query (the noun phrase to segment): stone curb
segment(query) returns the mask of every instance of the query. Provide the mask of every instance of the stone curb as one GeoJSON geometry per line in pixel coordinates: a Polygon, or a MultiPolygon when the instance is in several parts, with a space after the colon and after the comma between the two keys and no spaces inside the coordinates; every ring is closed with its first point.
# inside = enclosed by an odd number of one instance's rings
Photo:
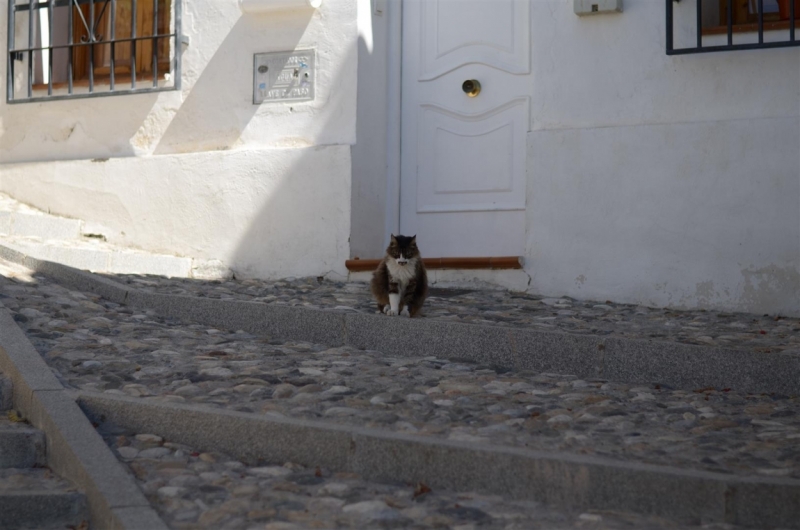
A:
{"type": "Polygon", "coordinates": [[[221,451],[250,464],[294,462],[312,467],[319,466],[336,471],[357,472],[366,479],[401,481],[454,491],[477,491],[517,499],[535,500],[570,511],[592,509],[617,510],[656,515],[690,524],[720,522],[761,528],[766,527],[800,528],[800,480],[744,477],[644,464],[630,463],[595,457],[543,452],[428,439],[395,433],[302,420],[266,417],[261,415],[88,392],[75,392],[76,400],[91,418],[137,432],[152,433],[203,451],[221,451]]]}
{"type": "Polygon", "coordinates": [[[495,367],[571,374],[584,378],[600,378],[622,382],[665,384],[675,388],[730,388],[745,392],[800,395],[800,356],[780,353],[765,354],[739,350],[658,341],[549,332],[520,328],[428,320],[390,319],[383,316],[331,310],[321,310],[244,301],[224,300],[142,292],[105,278],[61,264],[39,260],[0,245],[0,257],[21,264],[70,287],[95,293],[111,301],[143,309],[152,309],[163,315],[187,319],[211,326],[294,340],[303,340],[335,346],[343,345],[376,350],[395,356],[434,356],[450,359],[466,359],[495,367]]]}
{"type": "Polygon", "coordinates": [[[45,465],[46,461],[45,449],[46,445],[45,435],[40,431],[32,428],[4,428],[0,424],[0,468],[27,468],[45,465]]]}
{"type": "Polygon", "coordinates": [[[138,273],[149,273],[168,276],[190,277],[192,269],[192,259],[167,255],[154,255],[139,251],[116,247],[109,248],[95,247],[89,243],[79,240],[72,244],[65,240],[60,241],[46,240],[9,236],[0,236],[2,245],[27,255],[34,256],[38,259],[57,262],[81,269],[92,270],[113,274],[138,273]]]}
{"type": "Polygon", "coordinates": [[[60,525],[65,523],[74,525],[65,528],[76,528],[86,517],[86,497],[79,492],[67,492],[39,490],[41,491],[16,492],[16,491],[0,493],[0,528],[19,528],[20,521],[26,521],[30,524],[34,524],[36,528],[55,528],[54,523],[60,525]]]}
{"type": "Polygon", "coordinates": [[[132,477],[122,466],[69,394],[54,376],[50,369],[13,319],[9,311],[0,303],[0,370],[12,380],[14,405],[34,426],[46,434],[47,465],[59,475],[71,481],[85,492],[93,527],[105,530],[167,530],[166,526],[149,504],[132,477]]]}
{"type": "Polygon", "coordinates": [[[31,237],[45,239],[74,240],[80,238],[83,226],[83,221],[40,213],[31,213],[16,211],[0,211],[0,235],[31,237]]]}

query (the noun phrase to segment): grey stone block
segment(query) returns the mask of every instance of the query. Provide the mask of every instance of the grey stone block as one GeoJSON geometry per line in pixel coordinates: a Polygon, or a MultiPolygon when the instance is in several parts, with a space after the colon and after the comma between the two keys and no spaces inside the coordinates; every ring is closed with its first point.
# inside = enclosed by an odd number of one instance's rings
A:
{"type": "Polygon", "coordinates": [[[791,395],[800,395],[800,357],[784,354],[758,354],[747,351],[732,350],[656,341],[610,338],[605,341],[605,356],[602,376],[606,379],[631,382],[651,382],[664,383],[674,387],[694,389],[707,387],[730,388],[746,392],[776,392],[791,395]]]}
{"type": "Polygon", "coordinates": [[[13,387],[12,383],[10,379],[0,374],[0,412],[2,412],[12,408],[12,397],[13,387]]]}
{"type": "Polygon", "coordinates": [[[355,435],[354,470],[362,475],[385,480],[416,482],[421,481],[434,488],[445,488],[457,491],[476,491],[519,499],[534,500],[566,510],[606,509],[628,511],[662,516],[688,523],[699,521],[724,521],[725,483],[719,476],[696,474],[689,472],[673,473],[668,469],[642,465],[612,465],[589,458],[500,448],[490,448],[438,441],[433,444],[401,436],[384,437],[355,435]]]}
{"type": "Polygon", "coordinates": [[[526,370],[570,374],[585,378],[596,377],[600,374],[603,350],[602,339],[587,335],[571,335],[563,333],[520,329],[512,328],[509,332],[514,350],[515,361],[514,366],[517,370],[526,370]]]}
{"type": "Polygon", "coordinates": [[[36,237],[47,240],[67,240],[80,238],[82,225],[82,221],[77,220],[46,215],[30,214],[19,212],[12,213],[11,230],[10,234],[15,236],[32,237],[36,237]]]}
{"type": "MultiPolygon", "coordinates": [[[[412,483],[422,482],[433,488],[449,489],[453,491],[474,491],[502,495],[514,499],[527,498],[544,502],[555,486],[552,481],[567,479],[563,474],[554,474],[544,479],[539,475],[532,475],[526,457],[506,451],[494,451],[483,446],[454,443],[445,441],[427,441],[405,435],[379,436],[366,432],[354,434],[353,471],[374,480],[401,481],[412,483]]],[[[581,505],[582,490],[573,488],[568,498],[560,499],[572,505],[581,505]]]]}
{"type": "Polygon", "coordinates": [[[481,326],[431,320],[352,313],[347,313],[346,318],[347,344],[357,348],[377,350],[390,355],[401,356],[434,356],[444,359],[455,359],[508,368],[513,366],[513,358],[508,335],[508,328],[496,326],[481,326]]]}
{"type": "Polygon", "coordinates": [[[620,510],[655,515],[693,525],[715,522],[727,522],[725,516],[726,498],[729,476],[688,470],[673,469],[643,464],[620,463],[615,466],[605,466],[586,462],[583,474],[590,483],[586,491],[586,507],[599,510],[620,510]]]}
{"type": "Polygon", "coordinates": [[[77,527],[84,521],[88,519],[85,499],[83,495],[77,492],[47,491],[17,491],[0,493],[0,528],[6,529],[27,528],[54,528],[58,526],[62,528],[77,527]]]}
{"type": "Polygon", "coordinates": [[[116,508],[112,510],[110,521],[93,521],[95,528],[113,530],[167,530],[168,526],[161,520],[155,511],[149,508],[145,509],[139,508],[116,508]]]}
{"type": "Polygon", "coordinates": [[[56,246],[31,240],[16,239],[3,241],[3,245],[39,260],[46,260],[61,263],[73,267],[86,270],[103,271],[107,270],[110,257],[110,252],[88,248],[56,246]]]}
{"type": "Polygon", "coordinates": [[[84,291],[95,293],[111,301],[118,303],[124,303],[128,295],[128,290],[124,285],[106,278],[62,264],[30,257],[5,245],[0,244],[0,257],[27,267],[37,272],[53,279],[65,286],[84,291]]]}
{"type": "Polygon", "coordinates": [[[164,315],[186,319],[225,329],[237,330],[241,329],[249,332],[288,339],[303,340],[334,345],[342,345],[344,338],[344,315],[341,313],[284,306],[280,306],[233,300],[218,300],[186,296],[168,295],[131,291],[127,300],[128,304],[135,307],[152,309],[164,315]]]}
{"type": "Polygon", "coordinates": [[[62,386],[57,380],[41,357],[18,326],[7,309],[0,304],[0,372],[12,380],[14,407],[24,411],[30,409],[34,391],[39,390],[62,390],[62,386]]]}
{"type": "Polygon", "coordinates": [[[4,426],[0,423],[0,468],[26,468],[46,465],[45,451],[45,438],[43,433],[36,429],[14,426],[4,426]]]}
{"type": "Polygon", "coordinates": [[[290,461],[309,466],[321,466],[333,469],[347,469],[350,450],[350,430],[344,427],[280,418],[268,418],[233,411],[217,410],[210,412],[202,407],[190,405],[156,403],[117,396],[110,398],[97,394],[81,393],[77,400],[88,415],[98,421],[107,421],[117,426],[137,432],[155,433],[167,439],[190,445],[199,450],[215,450],[230,454],[243,461],[251,463],[265,462],[281,464],[290,461]]]}
{"type": "Polygon", "coordinates": [[[4,211],[0,211],[0,235],[10,235],[11,229],[11,219],[12,213],[4,211]]]}
{"type": "Polygon", "coordinates": [[[19,251],[14,249],[7,245],[6,241],[2,241],[0,244],[0,257],[9,261],[20,264],[25,266],[29,266],[28,263],[29,257],[23,253],[19,251]]]}
{"type": "Polygon", "coordinates": [[[41,260],[47,260],[63,264],[80,269],[85,270],[104,272],[109,270],[109,266],[111,254],[110,252],[103,250],[89,248],[67,247],[61,247],[42,244],[29,247],[28,251],[31,255],[41,260]]]}
{"type": "Polygon", "coordinates": [[[93,516],[114,507],[150,506],[131,476],[124,469],[77,405],[66,391],[60,391],[39,391],[35,393],[35,406],[28,414],[31,423],[44,431],[47,436],[47,447],[48,465],[57,473],[74,482],[86,492],[93,516]]]}
{"type": "Polygon", "coordinates": [[[340,427],[320,422],[268,419],[258,415],[210,409],[201,406],[148,402],[125,397],[81,392],[79,401],[89,414],[138,432],[150,432],[205,450],[214,449],[226,452],[244,461],[279,463],[289,460],[309,466],[320,465],[336,471],[355,471],[370,480],[423,482],[432,487],[461,491],[477,491],[517,499],[535,500],[568,510],[609,509],[657,515],[690,524],[713,522],[754,525],[760,520],[785,528],[800,528],[798,514],[800,481],[788,479],[756,479],[643,464],[634,464],[588,456],[554,453],[436,440],[367,429],[340,427]]]}
{"type": "Polygon", "coordinates": [[[152,509],[132,478],[124,469],[69,394],[60,385],[42,359],[13,320],[7,310],[0,305],[0,369],[12,378],[14,385],[14,403],[24,414],[34,426],[44,431],[47,439],[47,464],[58,474],[73,482],[86,492],[90,514],[93,520],[104,521],[112,519],[111,511],[116,508],[136,508],[147,511],[152,509]]]}
{"type": "Polygon", "coordinates": [[[187,277],[191,275],[192,265],[192,259],[174,256],[147,254],[143,252],[119,251],[109,252],[109,260],[106,272],[113,274],[150,274],[171,277],[187,277]]]}
{"type": "Polygon", "coordinates": [[[727,505],[726,521],[734,521],[741,526],[760,528],[800,528],[800,484],[793,480],[772,480],[768,481],[756,479],[744,480],[730,486],[726,493],[727,505]]]}
{"type": "Polygon", "coordinates": [[[116,303],[125,303],[128,297],[129,289],[124,285],[104,277],[57,263],[29,258],[26,265],[37,272],[49,277],[68,287],[86,292],[91,292],[116,303]]]}
{"type": "Polygon", "coordinates": [[[343,345],[345,340],[345,314],[341,312],[319,310],[296,307],[248,303],[248,308],[241,308],[246,311],[253,311],[257,309],[253,306],[262,305],[264,318],[260,321],[261,331],[254,332],[276,337],[296,339],[336,346],[343,345]]]}

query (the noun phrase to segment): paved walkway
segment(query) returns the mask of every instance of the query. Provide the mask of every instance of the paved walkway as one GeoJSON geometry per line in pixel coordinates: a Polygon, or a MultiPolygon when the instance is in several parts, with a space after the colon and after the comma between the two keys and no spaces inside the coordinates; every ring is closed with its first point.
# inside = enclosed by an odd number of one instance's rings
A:
{"type": "MultiPolygon", "coordinates": [[[[541,373],[499,373],[491,368],[427,357],[391,358],[376,352],[255,336],[239,331],[219,330],[132,310],[89,294],[67,289],[17,266],[0,263],[0,299],[66,387],[166,401],[194,403],[268,415],[313,419],[475,443],[601,455],[614,459],[744,475],[800,478],[800,397],[751,394],[722,389],[679,390],[653,385],[635,385],[541,373]]],[[[668,522],[611,514],[564,515],[539,506],[465,493],[428,492],[420,485],[381,485],[293,465],[250,467],[222,455],[205,455],[151,436],[111,432],[107,440],[131,466],[145,491],[174,528],[265,528],[259,521],[274,520],[266,528],[363,528],[364,524],[427,528],[674,528],[668,522]]],[[[610,304],[590,304],[564,299],[550,300],[499,292],[434,292],[426,318],[490,319],[499,325],[577,326],[576,330],[602,330],[627,336],[663,327],[676,340],[730,340],[712,332],[723,328],[746,337],[750,348],[795,349],[797,320],[696,312],[678,313],[610,304]]],[[[335,285],[313,281],[208,283],[132,278],[137,287],[191,294],[366,311],[373,311],[363,285],[335,285]]]]}

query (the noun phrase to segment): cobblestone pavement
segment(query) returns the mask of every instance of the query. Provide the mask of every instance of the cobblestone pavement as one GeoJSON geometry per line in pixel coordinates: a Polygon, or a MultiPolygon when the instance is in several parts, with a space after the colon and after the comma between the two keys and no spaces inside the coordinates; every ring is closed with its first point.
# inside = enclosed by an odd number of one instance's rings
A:
{"type": "MultiPolygon", "coordinates": [[[[488,367],[433,358],[394,358],[375,352],[256,336],[240,331],[219,330],[143,312],[62,287],[17,265],[0,262],[0,298],[65,387],[166,401],[186,402],[274,416],[310,419],[469,442],[606,456],[610,458],[737,474],[800,478],[800,397],[744,394],[730,389],[679,390],[657,385],[634,385],[545,373],[500,373],[488,367]]],[[[471,493],[431,492],[414,497],[416,485],[369,483],[356,476],[272,462],[249,466],[218,454],[200,455],[190,448],[149,436],[109,431],[107,441],[131,467],[149,498],[173,528],[365,528],[391,526],[418,528],[680,528],[668,522],[619,514],[564,515],[531,503],[517,503],[471,493]]]]}
{"type": "MultiPolygon", "coordinates": [[[[685,311],[594,301],[581,301],[568,298],[545,298],[528,294],[499,291],[433,288],[424,306],[422,318],[428,318],[496,325],[520,326],[543,330],[558,330],[576,333],[663,340],[700,345],[711,345],[769,353],[784,352],[800,355],[800,319],[776,316],[718,312],[701,310],[685,311]]],[[[337,282],[311,278],[277,281],[243,280],[213,281],[133,275],[116,275],[109,278],[141,290],[166,294],[177,294],[224,299],[239,299],[266,303],[360,312],[377,312],[366,284],[337,282]]]]}
{"type": "MultiPolygon", "coordinates": [[[[352,473],[333,473],[326,469],[308,468],[295,464],[249,466],[220,453],[197,452],[191,447],[170,442],[151,434],[116,433],[112,429],[105,431],[105,438],[121,459],[128,463],[145,494],[170,527],[177,529],[252,529],[269,530],[399,528],[449,528],[455,530],[489,529],[524,530],[547,529],[667,529],[684,527],[658,518],[607,512],[563,514],[534,502],[515,502],[487,495],[433,491],[424,484],[382,483],[369,482],[352,473]]],[[[712,524],[704,528],[733,529],[732,525],[712,524]]]]}

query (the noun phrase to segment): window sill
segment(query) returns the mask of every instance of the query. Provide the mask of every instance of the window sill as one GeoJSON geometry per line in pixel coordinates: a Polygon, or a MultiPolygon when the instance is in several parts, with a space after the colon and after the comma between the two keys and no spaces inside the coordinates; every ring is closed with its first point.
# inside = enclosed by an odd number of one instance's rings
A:
{"type": "MultiPolygon", "coordinates": [[[[115,89],[123,89],[130,88],[132,79],[130,74],[121,74],[119,73],[115,75],[115,89]]],[[[94,85],[95,89],[100,88],[110,87],[110,75],[94,75],[94,85]]],[[[137,74],[136,78],[137,86],[141,83],[152,83],[154,76],[150,73],[137,74]]],[[[89,83],[88,78],[73,81],[73,88],[89,88],[89,83]]],[[[35,91],[47,91],[49,84],[36,84],[31,88],[35,91]]],[[[54,90],[68,89],[68,83],[63,82],[59,83],[54,83],[52,86],[54,90]]],[[[167,79],[167,73],[158,73],[158,80],[163,81],[167,79]]],[[[164,65],[166,70],[168,65],[164,65]]]]}
{"type": "MultiPolygon", "coordinates": [[[[771,31],[788,30],[790,26],[790,20],[781,20],[783,21],[767,22],[762,23],[764,32],[771,31]]],[[[733,25],[732,30],[734,34],[745,33],[758,33],[758,23],[748,23],[744,24],[733,25]]],[[[728,26],[715,26],[711,27],[703,28],[702,33],[703,36],[712,35],[727,35],[728,31],[728,26]]],[[[798,23],[800,19],[795,19],[795,28],[799,27],[798,23]]]]}

